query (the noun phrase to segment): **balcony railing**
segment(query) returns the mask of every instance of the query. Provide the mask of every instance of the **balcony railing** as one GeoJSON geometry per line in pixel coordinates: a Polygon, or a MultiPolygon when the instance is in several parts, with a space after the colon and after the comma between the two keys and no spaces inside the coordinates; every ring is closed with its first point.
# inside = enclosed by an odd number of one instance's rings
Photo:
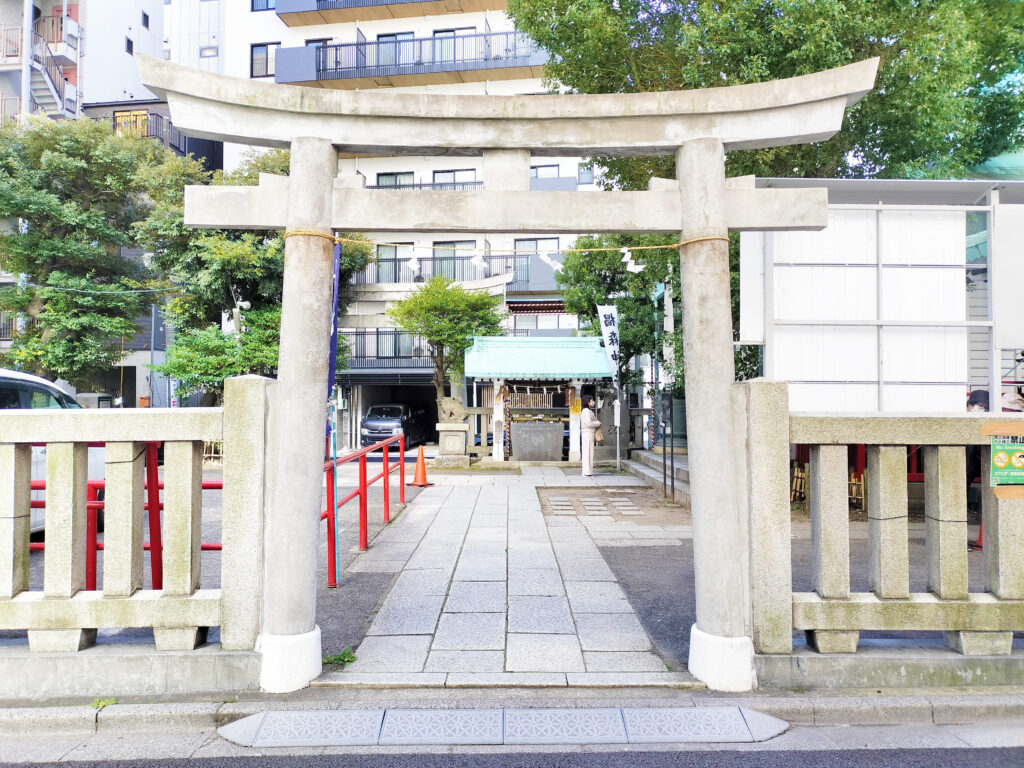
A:
{"type": "Polygon", "coordinates": [[[157,139],[165,146],[180,152],[184,151],[185,145],[184,136],[171,122],[169,118],[158,113],[137,113],[98,117],[94,119],[100,122],[109,122],[118,136],[134,136],[157,139]]]}
{"type": "Polygon", "coordinates": [[[0,64],[11,64],[20,62],[21,58],[22,38],[22,28],[19,26],[12,26],[0,25],[0,64]]]}
{"type": "Polygon", "coordinates": [[[543,65],[548,55],[528,36],[519,32],[498,32],[458,36],[440,36],[394,41],[361,42],[318,46],[316,50],[316,75],[318,80],[388,76],[406,74],[450,71],[465,68],[486,68],[543,65]]]}
{"type": "Polygon", "coordinates": [[[350,369],[387,368],[428,368],[433,365],[428,343],[420,337],[390,329],[362,329],[343,333],[347,340],[350,353],[348,364],[350,369]]]}
{"type": "MultiPolygon", "coordinates": [[[[78,41],[76,34],[65,34],[65,18],[59,15],[39,18],[34,25],[35,32],[44,38],[49,45],[54,45],[62,43],[77,51],[78,41]]],[[[78,27],[72,21],[68,26],[70,32],[78,27]]]]}
{"type": "Polygon", "coordinates": [[[5,96],[0,98],[0,124],[17,118],[21,111],[21,99],[18,97],[9,97],[5,96]]]}
{"type": "Polygon", "coordinates": [[[385,9],[387,18],[406,18],[416,16],[461,13],[490,10],[505,10],[507,6],[506,0],[447,0],[443,4],[433,0],[275,0],[253,0],[253,11],[268,8],[276,8],[277,15],[289,25],[314,25],[326,23],[351,22],[375,18],[384,18],[379,9],[385,9]]]}
{"type": "Polygon", "coordinates": [[[411,189],[426,190],[455,191],[472,191],[483,187],[483,181],[474,181],[472,182],[453,182],[431,183],[407,183],[391,185],[368,185],[366,189],[383,190],[407,190],[411,189]]]}
{"type": "Polygon", "coordinates": [[[440,275],[454,281],[475,280],[511,272],[515,273],[515,279],[509,286],[509,290],[526,290],[530,280],[529,254],[492,254],[476,257],[462,255],[421,257],[416,260],[416,270],[410,258],[383,259],[370,264],[353,278],[354,284],[399,283],[423,282],[440,275]]]}

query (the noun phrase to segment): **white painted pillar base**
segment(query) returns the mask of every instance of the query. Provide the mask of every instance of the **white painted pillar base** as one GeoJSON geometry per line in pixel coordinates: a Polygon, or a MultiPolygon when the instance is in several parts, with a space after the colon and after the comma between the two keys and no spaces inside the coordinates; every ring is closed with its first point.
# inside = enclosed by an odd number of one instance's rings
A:
{"type": "Polygon", "coordinates": [[[317,624],[311,632],[292,635],[280,635],[260,634],[256,648],[261,654],[260,686],[263,691],[271,693],[286,693],[302,689],[308,686],[311,681],[320,675],[322,668],[321,630],[317,624]]]}
{"type": "Polygon", "coordinates": [[[724,637],[709,634],[700,630],[695,623],[691,629],[688,669],[689,673],[703,682],[712,690],[732,692],[740,692],[752,690],[756,682],[753,659],[754,651],[752,640],[748,637],[724,637]]]}

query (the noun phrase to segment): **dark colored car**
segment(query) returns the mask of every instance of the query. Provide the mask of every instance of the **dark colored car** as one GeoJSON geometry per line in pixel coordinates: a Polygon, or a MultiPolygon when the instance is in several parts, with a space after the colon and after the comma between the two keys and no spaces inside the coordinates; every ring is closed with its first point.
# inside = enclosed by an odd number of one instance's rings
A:
{"type": "Polygon", "coordinates": [[[406,437],[406,448],[427,442],[432,432],[432,427],[425,407],[418,405],[383,404],[371,406],[361,421],[360,436],[360,446],[365,447],[398,434],[404,433],[406,437]]]}

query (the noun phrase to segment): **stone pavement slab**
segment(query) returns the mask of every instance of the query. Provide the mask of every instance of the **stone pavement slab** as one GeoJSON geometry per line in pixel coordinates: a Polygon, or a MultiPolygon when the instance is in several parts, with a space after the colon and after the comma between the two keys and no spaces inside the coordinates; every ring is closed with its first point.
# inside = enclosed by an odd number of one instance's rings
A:
{"type": "Polygon", "coordinates": [[[423,672],[432,639],[430,634],[423,635],[367,636],[359,646],[357,660],[345,668],[352,673],[401,672],[423,672]]]}
{"type": "Polygon", "coordinates": [[[578,638],[575,634],[509,634],[506,652],[506,667],[508,671],[519,672],[583,672],[585,668],[578,638]]]}
{"type": "Polygon", "coordinates": [[[507,610],[506,597],[506,583],[494,581],[477,582],[463,581],[457,581],[452,584],[444,609],[445,613],[487,613],[494,612],[503,613],[507,610]]]}
{"type": "Polygon", "coordinates": [[[502,613],[446,613],[441,616],[432,646],[432,650],[501,650],[505,648],[505,632],[506,616],[502,613]]]}
{"type": "Polygon", "coordinates": [[[534,633],[575,634],[575,628],[567,599],[560,596],[526,596],[514,595],[509,597],[508,606],[508,632],[513,633],[534,633]]]}
{"type": "Polygon", "coordinates": [[[565,587],[570,605],[574,614],[589,613],[634,613],[622,589],[616,582],[579,582],[565,581],[565,587]]]}
{"type": "Polygon", "coordinates": [[[368,635],[415,635],[432,634],[436,628],[444,600],[444,595],[420,595],[404,596],[392,592],[384,602],[368,631],[368,635]]]}
{"type": "Polygon", "coordinates": [[[652,653],[636,652],[620,652],[587,651],[583,653],[587,672],[662,672],[666,671],[666,665],[659,657],[652,653]]]}
{"type": "Polygon", "coordinates": [[[585,651],[645,651],[651,648],[650,641],[638,618],[632,614],[581,614],[575,617],[580,645],[585,651]]]}
{"type": "MultiPolygon", "coordinates": [[[[430,652],[426,662],[425,672],[468,673],[500,673],[504,671],[505,659],[504,652],[500,650],[488,651],[473,650],[469,651],[452,651],[436,650],[430,652]]],[[[445,684],[450,684],[450,680],[445,684]]]]}

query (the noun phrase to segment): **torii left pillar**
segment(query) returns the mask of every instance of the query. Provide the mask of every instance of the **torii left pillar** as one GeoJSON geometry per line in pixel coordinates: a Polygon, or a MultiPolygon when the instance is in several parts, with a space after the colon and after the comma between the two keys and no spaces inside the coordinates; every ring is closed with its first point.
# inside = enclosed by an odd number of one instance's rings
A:
{"type": "MultiPolygon", "coordinates": [[[[273,391],[268,432],[263,608],[263,623],[257,647],[262,655],[260,687],[268,692],[289,692],[305,687],[322,671],[321,636],[316,621],[317,550],[323,475],[324,440],[333,282],[333,244],[329,238],[299,234],[286,238],[278,378],[279,384],[273,391]]],[[[337,174],[337,151],[329,140],[317,138],[295,138],[291,144],[286,231],[316,231],[330,236],[334,180],[337,174]]]]}

